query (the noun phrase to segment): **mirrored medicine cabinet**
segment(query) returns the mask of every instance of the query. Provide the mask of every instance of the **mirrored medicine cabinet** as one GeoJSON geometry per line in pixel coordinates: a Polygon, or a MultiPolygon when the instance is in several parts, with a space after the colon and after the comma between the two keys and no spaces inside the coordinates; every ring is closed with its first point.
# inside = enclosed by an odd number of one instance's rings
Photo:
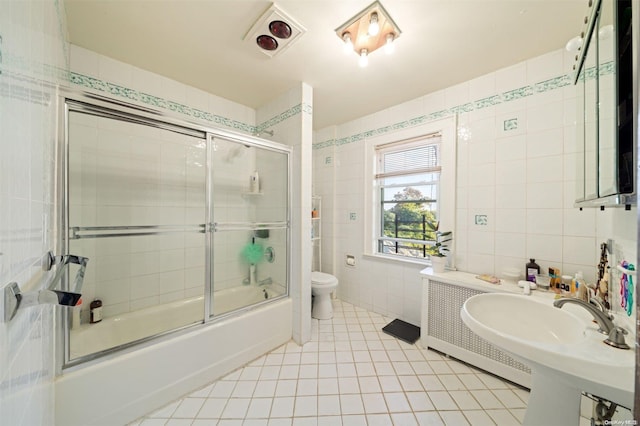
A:
{"type": "Polygon", "coordinates": [[[584,28],[581,34],[582,44],[576,56],[575,75],[577,115],[576,120],[577,161],[576,168],[576,207],[632,206],[636,204],[635,174],[636,170],[636,154],[633,131],[634,125],[633,97],[634,89],[632,42],[632,0],[589,0],[588,14],[584,19],[584,28]]]}

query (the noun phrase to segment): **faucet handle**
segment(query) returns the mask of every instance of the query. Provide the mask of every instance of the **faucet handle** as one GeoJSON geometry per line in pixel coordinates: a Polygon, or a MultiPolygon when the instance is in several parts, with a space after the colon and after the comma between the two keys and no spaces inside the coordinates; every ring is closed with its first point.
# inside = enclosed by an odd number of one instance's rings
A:
{"type": "Polygon", "coordinates": [[[618,326],[614,326],[611,331],[608,338],[604,340],[604,344],[605,343],[616,348],[623,349],[630,349],[629,345],[626,344],[624,336],[629,333],[626,330],[618,326]]]}

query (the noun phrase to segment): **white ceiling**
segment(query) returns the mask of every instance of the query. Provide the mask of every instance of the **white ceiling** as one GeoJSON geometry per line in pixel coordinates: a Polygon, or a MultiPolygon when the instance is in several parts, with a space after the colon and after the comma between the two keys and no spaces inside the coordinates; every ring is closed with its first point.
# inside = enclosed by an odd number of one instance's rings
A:
{"type": "Polygon", "coordinates": [[[381,0],[384,6],[403,32],[392,56],[378,50],[372,54],[367,68],[358,68],[356,54],[344,55],[341,42],[333,31],[374,0],[275,0],[277,5],[306,28],[307,32],[285,51],[271,59],[258,50],[254,43],[243,40],[249,29],[271,4],[269,0],[65,0],[70,43],[170,78],[256,109],[303,81],[313,86],[314,129],[352,120],[356,118],[479,76],[498,69],[563,47],[568,40],[580,32],[588,0],[381,0]]]}

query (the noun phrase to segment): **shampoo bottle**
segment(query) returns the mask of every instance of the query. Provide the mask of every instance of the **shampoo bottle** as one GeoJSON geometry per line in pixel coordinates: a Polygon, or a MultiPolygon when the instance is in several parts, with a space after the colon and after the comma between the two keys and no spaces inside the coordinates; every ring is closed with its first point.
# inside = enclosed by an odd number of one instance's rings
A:
{"type": "Polygon", "coordinates": [[[531,282],[535,282],[536,281],[535,276],[540,273],[540,267],[539,265],[535,263],[535,259],[531,258],[529,263],[526,264],[526,280],[531,282]]]}

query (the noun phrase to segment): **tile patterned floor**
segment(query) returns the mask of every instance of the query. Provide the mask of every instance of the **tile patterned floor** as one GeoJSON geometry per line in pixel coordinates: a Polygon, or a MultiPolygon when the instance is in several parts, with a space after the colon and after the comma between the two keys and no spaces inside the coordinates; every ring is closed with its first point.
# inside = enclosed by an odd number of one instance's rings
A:
{"type": "Polygon", "coordinates": [[[334,319],[324,321],[313,320],[311,341],[301,347],[292,342],[282,346],[238,370],[131,424],[137,426],[164,425],[176,426],[191,425],[269,425],[311,425],[315,426],[384,425],[408,426],[413,425],[521,425],[529,393],[521,388],[431,350],[424,350],[418,345],[409,345],[382,332],[380,328],[393,320],[334,299],[334,319]]]}

